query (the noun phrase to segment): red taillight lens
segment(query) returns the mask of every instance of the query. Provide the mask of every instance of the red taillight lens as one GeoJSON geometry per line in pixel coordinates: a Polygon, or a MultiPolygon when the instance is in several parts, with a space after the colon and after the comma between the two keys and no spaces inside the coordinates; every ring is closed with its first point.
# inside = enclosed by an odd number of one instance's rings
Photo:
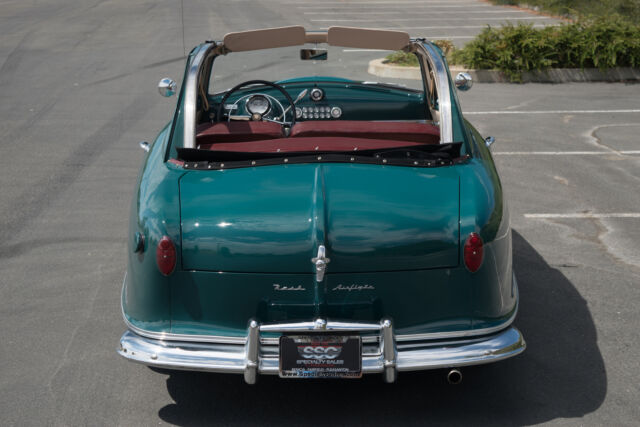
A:
{"type": "Polygon", "coordinates": [[[169,237],[163,235],[163,238],[159,241],[156,252],[156,259],[158,267],[160,271],[163,275],[167,276],[172,273],[175,267],[176,261],[176,252],[175,247],[173,243],[169,237]]]}
{"type": "Polygon", "coordinates": [[[464,260],[466,268],[471,272],[476,272],[480,267],[482,263],[483,259],[483,242],[480,236],[476,233],[470,233],[464,245],[464,260]]]}

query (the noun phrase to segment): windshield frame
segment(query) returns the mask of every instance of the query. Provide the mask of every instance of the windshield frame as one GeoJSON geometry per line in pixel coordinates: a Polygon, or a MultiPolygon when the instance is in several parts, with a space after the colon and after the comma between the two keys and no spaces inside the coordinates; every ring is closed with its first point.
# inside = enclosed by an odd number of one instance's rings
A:
{"type": "MultiPolygon", "coordinates": [[[[181,106],[179,105],[175,116],[178,120],[178,112],[182,110],[183,123],[182,148],[196,148],[195,134],[198,111],[198,105],[208,103],[207,97],[210,75],[216,57],[222,54],[228,54],[232,52],[221,42],[207,42],[194,49],[191,62],[187,72],[183,87],[184,94],[181,106]]],[[[454,127],[452,121],[452,103],[456,100],[451,95],[452,86],[451,81],[446,63],[436,47],[430,42],[424,39],[411,39],[409,44],[404,48],[405,51],[417,54],[421,60],[421,74],[426,89],[432,87],[436,94],[438,101],[438,109],[440,116],[438,122],[440,129],[440,144],[455,142],[453,136],[454,127]],[[428,84],[432,76],[436,80],[432,86],[428,84]],[[428,69],[434,70],[433,75],[427,74],[428,69]]],[[[460,132],[457,125],[459,140],[464,141],[464,132],[460,132]]],[[[459,112],[459,107],[457,105],[454,111],[459,112]]],[[[426,93],[427,96],[433,96],[433,93],[426,93]]],[[[460,122],[460,117],[456,116],[456,120],[460,122]]]]}

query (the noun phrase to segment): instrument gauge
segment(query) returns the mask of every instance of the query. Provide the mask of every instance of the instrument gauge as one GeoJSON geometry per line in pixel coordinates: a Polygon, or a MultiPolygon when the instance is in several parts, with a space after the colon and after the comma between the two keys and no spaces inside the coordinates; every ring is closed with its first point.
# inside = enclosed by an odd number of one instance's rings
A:
{"type": "Polygon", "coordinates": [[[262,116],[266,114],[270,109],[271,105],[267,97],[263,95],[254,95],[249,98],[246,103],[246,108],[249,113],[254,114],[258,114],[262,116]]]}
{"type": "Polygon", "coordinates": [[[324,97],[324,92],[323,90],[318,88],[313,88],[310,93],[310,97],[313,101],[317,102],[323,99],[324,97]]]}

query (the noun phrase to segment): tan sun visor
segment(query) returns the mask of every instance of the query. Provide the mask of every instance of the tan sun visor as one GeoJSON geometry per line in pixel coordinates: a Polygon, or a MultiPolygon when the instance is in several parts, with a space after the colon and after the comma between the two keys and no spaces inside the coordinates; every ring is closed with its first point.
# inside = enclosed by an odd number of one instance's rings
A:
{"type": "Polygon", "coordinates": [[[304,27],[300,26],[285,27],[264,29],[229,33],[224,36],[223,42],[225,47],[231,51],[235,52],[292,46],[300,45],[304,45],[306,41],[306,32],[304,27]]]}
{"type": "Polygon", "coordinates": [[[406,47],[411,41],[408,33],[400,31],[368,29],[349,27],[334,27],[329,28],[327,32],[327,41],[329,45],[354,48],[369,49],[400,50],[406,47]]]}

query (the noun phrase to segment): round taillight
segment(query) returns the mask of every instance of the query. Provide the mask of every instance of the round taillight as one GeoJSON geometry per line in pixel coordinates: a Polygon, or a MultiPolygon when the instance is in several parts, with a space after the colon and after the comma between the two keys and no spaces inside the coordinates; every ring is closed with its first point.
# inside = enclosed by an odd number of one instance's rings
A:
{"type": "Polygon", "coordinates": [[[160,271],[163,275],[167,276],[172,273],[175,267],[176,261],[176,252],[175,247],[173,243],[169,237],[163,236],[161,240],[159,241],[156,252],[156,259],[158,267],[160,271]]]}
{"type": "Polygon", "coordinates": [[[480,267],[482,263],[483,259],[483,242],[480,236],[476,233],[472,232],[468,237],[464,245],[464,260],[466,268],[471,272],[476,272],[480,267]]]}

